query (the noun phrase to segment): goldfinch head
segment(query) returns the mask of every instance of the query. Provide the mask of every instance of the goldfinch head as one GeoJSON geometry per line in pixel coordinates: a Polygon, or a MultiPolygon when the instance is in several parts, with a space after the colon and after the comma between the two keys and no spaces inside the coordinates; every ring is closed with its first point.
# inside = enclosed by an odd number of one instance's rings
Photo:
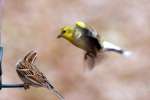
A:
{"type": "Polygon", "coordinates": [[[62,38],[60,37],[67,39],[65,40],[73,41],[74,28],[71,26],[66,26],[62,28],[61,29],[60,31],[62,32],[56,37],[58,38],[62,38]]]}
{"type": "Polygon", "coordinates": [[[61,33],[56,37],[58,38],[62,38],[60,37],[64,38],[69,41],[71,42],[75,41],[74,40],[75,26],[83,28],[86,28],[86,24],[85,23],[81,21],[78,21],[74,24],[76,25],[70,26],[66,26],[62,28],[61,29],[61,33]]]}

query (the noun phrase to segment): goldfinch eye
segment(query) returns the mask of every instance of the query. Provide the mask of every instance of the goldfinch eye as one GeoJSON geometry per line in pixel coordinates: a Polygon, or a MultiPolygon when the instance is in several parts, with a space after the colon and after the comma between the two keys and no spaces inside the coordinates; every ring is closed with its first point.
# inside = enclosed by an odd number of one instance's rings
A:
{"type": "Polygon", "coordinates": [[[62,33],[65,33],[67,31],[63,30],[62,33]]]}

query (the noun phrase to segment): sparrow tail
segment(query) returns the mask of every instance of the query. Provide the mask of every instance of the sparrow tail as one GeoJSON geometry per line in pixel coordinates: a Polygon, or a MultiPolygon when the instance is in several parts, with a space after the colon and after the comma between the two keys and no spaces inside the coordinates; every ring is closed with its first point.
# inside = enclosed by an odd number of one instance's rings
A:
{"type": "Polygon", "coordinates": [[[52,89],[53,94],[57,96],[60,100],[64,100],[64,97],[60,94],[62,93],[59,93],[56,89],[52,89]]]}
{"type": "Polygon", "coordinates": [[[64,100],[64,98],[58,90],[56,90],[54,86],[53,86],[49,83],[48,89],[51,91],[53,91],[51,92],[55,95],[60,99],[58,100],[64,100]]]}

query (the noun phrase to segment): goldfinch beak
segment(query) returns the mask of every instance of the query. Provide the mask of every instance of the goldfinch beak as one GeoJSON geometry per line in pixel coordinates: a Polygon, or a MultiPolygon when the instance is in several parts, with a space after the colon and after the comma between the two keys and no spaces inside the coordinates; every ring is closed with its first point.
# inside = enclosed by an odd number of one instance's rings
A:
{"type": "Polygon", "coordinates": [[[57,36],[57,38],[61,38],[62,36],[62,34],[61,34],[57,36]]]}

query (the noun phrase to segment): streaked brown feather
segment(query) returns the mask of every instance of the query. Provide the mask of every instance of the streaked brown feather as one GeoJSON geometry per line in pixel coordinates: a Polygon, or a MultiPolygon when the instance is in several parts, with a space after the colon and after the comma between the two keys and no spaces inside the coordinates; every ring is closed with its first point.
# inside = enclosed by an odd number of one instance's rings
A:
{"type": "Polygon", "coordinates": [[[40,71],[36,66],[34,63],[36,59],[37,55],[37,52],[36,52],[32,50],[33,51],[31,51],[21,60],[16,64],[16,71],[18,74],[20,78],[24,83],[24,87],[25,89],[29,89],[31,87],[29,86],[40,87],[44,87],[52,91],[55,95],[59,97],[60,100],[64,100],[64,97],[57,91],[55,89],[50,83],[47,79],[45,75],[41,72],[40,71]]]}
{"type": "Polygon", "coordinates": [[[32,50],[33,51],[31,51],[25,56],[23,60],[19,61],[16,66],[17,66],[16,69],[16,70],[18,74],[25,84],[27,84],[32,85],[38,87],[36,86],[42,87],[47,86],[48,82],[47,78],[45,77],[43,73],[39,71],[39,70],[34,64],[34,62],[37,56],[37,52],[36,52],[32,50]]]}

